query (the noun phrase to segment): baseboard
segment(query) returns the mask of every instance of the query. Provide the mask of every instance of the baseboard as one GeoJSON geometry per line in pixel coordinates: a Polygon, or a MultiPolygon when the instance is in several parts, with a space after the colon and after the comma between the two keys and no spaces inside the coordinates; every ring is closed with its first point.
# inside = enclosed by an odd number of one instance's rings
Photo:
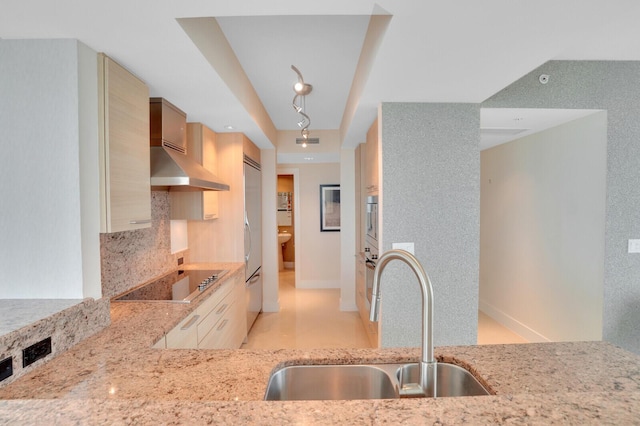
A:
{"type": "Polygon", "coordinates": [[[284,268],[287,269],[295,269],[295,262],[291,262],[285,261],[283,263],[284,268]]]}
{"type": "Polygon", "coordinates": [[[296,288],[311,289],[340,289],[340,281],[324,280],[299,280],[301,281],[296,283],[296,288]]]}
{"type": "Polygon", "coordinates": [[[484,301],[480,300],[479,304],[479,308],[482,312],[530,342],[534,343],[545,342],[550,342],[551,340],[501,310],[484,301]]]}
{"type": "Polygon", "coordinates": [[[280,306],[278,301],[274,302],[264,302],[263,300],[263,306],[262,311],[265,312],[279,312],[280,310],[280,306]]]}
{"type": "Polygon", "coordinates": [[[357,311],[358,311],[358,308],[356,304],[354,303],[343,303],[341,299],[340,304],[340,311],[346,312],[357,311]]]}

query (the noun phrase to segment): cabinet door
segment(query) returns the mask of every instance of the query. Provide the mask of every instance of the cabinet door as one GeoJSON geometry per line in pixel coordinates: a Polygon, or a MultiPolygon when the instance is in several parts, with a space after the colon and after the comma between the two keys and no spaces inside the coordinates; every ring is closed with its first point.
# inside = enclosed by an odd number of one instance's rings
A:
{"type": "Polygon", "coordinates": [[[144,83],[107,56],[99,55],[99,107],[101,187],[101,232],[109,233],[151,227],[150,151],[149,138],[149,96],[148,89],[144,83]]]}
{"type": "Polygon", "coordinates": [[[363,322],[365,321],[365,316],[368,316],[368,311],[366,302],[365,273],[365,262],[361,255],[357,256],[356,273],[356,304],[363,322]]]}
{"type": "MultiPolygon", "coordinates": [[[[175,192],[170,192],[171,200],[171,218],[177,220],[206,220],[217,219],[219,215],[218,191],[195,191],[181,192],[177,191],[175,192]]],[[[200,123],[187,123],[187,155],[192,158],[212,173],[217,174],[216,133],[200,123]]]]}
{"type": "Polygon", "coordinates": [[[365,173],[366,179],[365,181],[366,185],[366,189],[368,193],[377,193],[379,180],[378,160],[379,150],[378,119],[376,119],[371,126],[367,133],[365,148],[365,153],[366,161],[365,165],[366,169],[365,173]]]}
{"type": "MultiPolygon", "coordinates": [[[[202,166],[216,175],[218,173],[216,143],[216,134],[206,126],[200,125],[202,129],[202,166]]],[[[202,191],[203,203],[203,220],[217,219],[219,216],[218,200],[219,196],[218,191],[202,191]]]]}

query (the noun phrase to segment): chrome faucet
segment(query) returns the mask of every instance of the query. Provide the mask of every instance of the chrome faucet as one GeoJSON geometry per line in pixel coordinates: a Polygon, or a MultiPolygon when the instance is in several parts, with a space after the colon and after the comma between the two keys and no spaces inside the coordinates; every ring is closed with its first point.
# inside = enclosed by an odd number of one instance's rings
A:
{"type": "Polygon", "coordinates": [[[377,321],[379,316],[380,302],[380,277],[385,267],[390,261],[395,259],[403,261],[412,269],[419,281],[422,294],[422,359],[419,365],[420,377],[419,389],[415,389],[417,384],[409,384],[401,390],[401,396],[436,396],[437,374],[437,363],[434,357],[433,334],[433,318],[434,314],[433,299],[433,287],[427,274],[415,256],[404,250],[395,249],[386,252],[378,259],[374,273],[372,293],[372,304],[370,312],[370,321],[377,321]]]}

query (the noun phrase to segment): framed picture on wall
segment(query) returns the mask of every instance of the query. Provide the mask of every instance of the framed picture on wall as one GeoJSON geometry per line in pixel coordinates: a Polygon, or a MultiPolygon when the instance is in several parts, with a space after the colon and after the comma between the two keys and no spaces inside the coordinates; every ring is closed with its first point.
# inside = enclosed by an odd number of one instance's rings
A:
{"type": "Polygon", "coordinates": [[[321,232],[340,231],[340,185],[334,185],[320,185],[320,228],[321,232]]]}

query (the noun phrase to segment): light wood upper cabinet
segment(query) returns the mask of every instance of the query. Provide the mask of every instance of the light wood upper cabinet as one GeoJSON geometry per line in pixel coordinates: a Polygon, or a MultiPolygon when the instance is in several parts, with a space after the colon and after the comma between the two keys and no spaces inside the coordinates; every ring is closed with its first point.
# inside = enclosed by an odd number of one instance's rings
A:
{"type": "MultiPolygon", "coordinates": [[[[171,218],[178,220],[206,220],[217,219],[219,216],[219,198],[218,191],[170,191],[171,201],[171,218]]],[[[208,170],[215,174],[218,174],[218,166],[216,146],[216,134],[210,129],[200,123],[187,123],[186,138],[187,136],[187,155],[192,158],[208,170]]]]}
{"type": "Polygon", "coordinates": [[[378,193],[379,177],[379,170],[378,166],[379,162],[379,145],[378,122],[377,117],[367,132],[365,151],[365,187],[368,194],[378,193]]]}
{"type": "Polygon", "coordinates": [[[99,53],[98,58],[99,137],[101,209],[101,232],[110,233],[151,227],[150,149],[149,142],[149,94],[147,85],[107,56],[99,53]]]}

